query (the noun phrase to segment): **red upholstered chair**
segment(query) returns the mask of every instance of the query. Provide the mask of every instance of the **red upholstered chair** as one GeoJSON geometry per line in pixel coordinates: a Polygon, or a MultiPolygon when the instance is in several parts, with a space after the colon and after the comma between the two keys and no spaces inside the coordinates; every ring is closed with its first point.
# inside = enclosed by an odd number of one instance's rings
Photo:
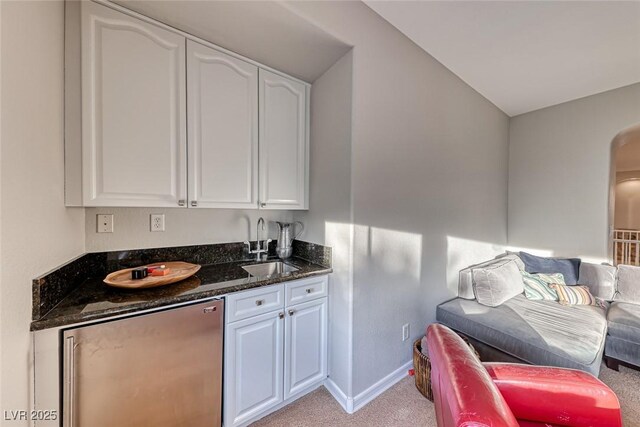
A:
{"type": "Polygon", "coordinates": [[[481,363],[462,339],[445,325],[433,324],[427,328],[427,341],[432,370],[431,377],[438,427],[479,427],[483,426],[500,427],[515,427],[520,426],[621,427],[622,423],[619,401],[613,391],[591,374],[577,370],[506,363],[481,363]]]}

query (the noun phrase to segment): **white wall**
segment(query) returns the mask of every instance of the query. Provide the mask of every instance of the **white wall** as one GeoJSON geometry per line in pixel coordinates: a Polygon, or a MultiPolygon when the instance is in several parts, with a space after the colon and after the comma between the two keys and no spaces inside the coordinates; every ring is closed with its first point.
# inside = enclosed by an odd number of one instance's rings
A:
{"type": "Polygon", "coordinates": [[[636,140],[632,142],[633,136],[629,135],[628,142],[625,141],[623,145],[616,147],[615,160],[617,173],[628,171],[638,171],[640,168],[640,141],[636,140]]]}
{"type": "Polygon", "coordinates": [[[616,197],[615,206],[615,219],[614,224],[616,229],[621,229],[640,230],[640,180],[634,180],[617,183],[615,193],[616,197]]]}
{"type": "MultiPolygon", "coordinates": [[[[623,229],[640,230],[640,170],[626,170],[628,171],[617,172],[616,177],[615,193],[614,224],[614,229],[623,229]]],[[[634,146],[639,144],[630,144],[634,146]]]]}
{"type": "MultiPolygon", "coordinates": [[[[32,391],[32,350],[29,328],[31,317],[31,280],[84,251],[84,212],[80,209],[65,209],[63,192],[63,35],[64,27],[63,4],[60,0],[39,2],[0,2],[2,60],[0,72],[2,89],[0,127],[0,220],[1,269],[0,276],[0,335],[2,363],[1,370],[2,410],[27,410],[31,408],[30,396],[32,391]]],[[[27,425],[27,422],[8,422],[12,426],[27,425]]]]}
{"type": "Polygon", "coordinates": [[[457,277],[456,267],[490,257],[506,239],[508,117],[362,3],[356,2],[290,2],[289,7],[344,42],[353,46],[353,88],[351,182],[354,233],[353,358],[354,363],[352,397],[356,397],[379,380],[411,360],[412,340],[423,334],[427,324],[434,321],[436,305],[453,296],[457,277]],[[405,322],[411,324],[411,339],[401,342],[402,326],[405,322]]]}
{"type": "Polygon", "coordinates": [[[512,118],[510,123],[509,196],[508,228],[510,245],[552,250],[555,255],[610,258],[608,251],[609,198],[611,151],[612,140],[620,131],[640,123],[640,84],[629,86],[547,108],[512,118]]]}
{"type": "Polygon", "coordinates": [[[352,341],[351,333],[353,284],[351,259],[352,254],[351,163],[352,66],[353,56],[350,51],[314,82],[311,91],[310,170],[309,211],[294,212],[294,219],[302,221],[306,228],[300,239],[332,247],[333,263],[333,273],[330,277],[329,332],[329,377],[347,396],[351,393],[352,341]]]}
{"type": "MultiPolygon", "coordinates": [[[[86,252],[95,252],[117,250],[233,242],[256,239],[256,227],[258,218],[263,217],[267,223],[268,237],[277,239],[277,225],[272,221],[290,221],[294,215],[289,211],[218,209],[141,208],[86,208],[86,252]],[[96,218],[96,214],[114,214],[114,233],[96,233],[96,218]],[[165,214],[165,232],[150,232],[150,216],[152,214],[165,214]]],[[[261,230],[261,238],[266,238],[264,234],[261,230]]]]}

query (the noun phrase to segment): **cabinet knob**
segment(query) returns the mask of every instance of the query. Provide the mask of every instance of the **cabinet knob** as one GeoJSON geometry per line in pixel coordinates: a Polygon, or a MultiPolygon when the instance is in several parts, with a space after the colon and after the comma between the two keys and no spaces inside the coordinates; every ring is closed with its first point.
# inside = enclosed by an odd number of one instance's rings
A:
{"type": "Polygon", "coordinates": [[[266,203],[262,202],[259,203],[260,207],[264,208],[265,206],[266,208],[266,203]]]}
{"type": "Polygon", "coordinates": [[[295,314],[295,310],[291,309],[289,309],[288,312],[289,315],[292,316],[295,314]]]}
{"type": "Polygon", "coordinates": [[[306,291],[307,294],[310,294],[311,293],[313,289],[311,288],[307,288],[306,291]]]}
{"type": "Polygon", "coordinates": [[[197,207],[198,203],[197,201],[191,201],[191,206],[193,207],[197,207]]]}
{"type": "Polygon", "coordinates": [[[283,312],[280,312],[278,315],[279,319],[284,319],[285,315],[283,312]]]}
{"type": "Polygon", "coordinates": [[[263,305],[264,301],[265,300],[256,300],[255,304],[257,305],[255,306],[259,306],[263,305]]]}
{"type": "Polygon", "coordinates": [[[178,205],[181,206],[185,206],[185,202],[186,204],[185,200],[178,200],[178,205]]]}

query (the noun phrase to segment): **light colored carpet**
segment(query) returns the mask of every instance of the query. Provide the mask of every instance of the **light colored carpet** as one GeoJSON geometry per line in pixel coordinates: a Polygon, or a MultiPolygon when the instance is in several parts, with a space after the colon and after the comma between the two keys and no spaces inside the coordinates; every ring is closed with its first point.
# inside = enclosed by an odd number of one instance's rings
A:
{"type": "Polygon", "coordinates": [[[620,402],[622,410],[624,423],[624,427],[640,427],[640,371],[635,370],[621,366],[619,372],[609,369],[603,364],[600,373],[599,378],[615,392],[620,402]]]}
{"type": "MultiPolygon", "coordinates": [[[[432,403],[425,399],[416,389],[412,378],[407,377],[351,416],[345,412],[324,387],[318,389],[276,412],[251,425],[255,427],[300,427],[327,426],[386,427],[390,426],[405,427],[423,426],[428,427],[436,427],[435,415],[432,403]]],[[[621,403],[625,427],[640,427],[640,372],[620,366],[620,372],[616,372],[603,365],[599,378],[615,391],[621,403]]]]}

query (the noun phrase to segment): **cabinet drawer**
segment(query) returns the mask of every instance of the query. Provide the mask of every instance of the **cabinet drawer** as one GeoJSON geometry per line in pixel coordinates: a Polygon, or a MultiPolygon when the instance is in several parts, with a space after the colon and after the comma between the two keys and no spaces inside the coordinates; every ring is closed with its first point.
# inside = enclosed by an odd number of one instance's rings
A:
{"type": "Polygon", "coordinates": [[[288,306],[308,301],[327,296],[328,292],[328,276],[321,276],[301,280],[285,284],[286,294],[286,305],[288,306]]]}
{"type": "Polygon", "coordinates": [[[284,308],[284,284],[277,284],[279,285],[267,286],[256,289],[229,295],[227,298],[227,322],[232,322],[276,310],[284,308]]]}

